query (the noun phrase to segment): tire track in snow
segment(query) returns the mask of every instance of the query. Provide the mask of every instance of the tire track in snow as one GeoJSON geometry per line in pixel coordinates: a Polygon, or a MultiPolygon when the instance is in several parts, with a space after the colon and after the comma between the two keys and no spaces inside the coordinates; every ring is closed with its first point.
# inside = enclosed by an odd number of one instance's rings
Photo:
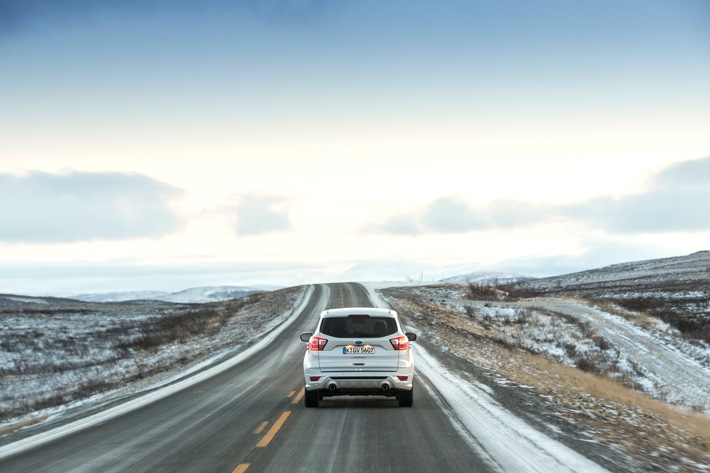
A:
{"type": "Polygon", "coordinates": [[[576,301],[549,298],[520,303],[519,305],[533,309],[539,307],[553,312],[562,313],[587,322],[624,355],[649,372],[650,377],[660,387],[668,402],[677,403],[689,406],[698,406],[710,412],[710,370],[674,348],[656,339],[649,333],[637,327],[620,317],[586,305],[576,301]]]}

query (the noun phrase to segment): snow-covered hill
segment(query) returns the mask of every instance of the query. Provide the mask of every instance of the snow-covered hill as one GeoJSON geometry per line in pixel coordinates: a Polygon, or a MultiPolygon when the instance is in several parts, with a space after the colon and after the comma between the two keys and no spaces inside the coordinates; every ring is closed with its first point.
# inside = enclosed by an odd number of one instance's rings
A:
{"type": "MultiPolygon", "coordinates": [[[[106,303],[0,294],[0,379],[3,387],[0,391],[0,437],[2,437],[2,422],[14,416],[43,415],[31,412],[47,408],[61,412],[68,404],[85,402],[90,396],[99,393],[122,396],[144,388],[153,380],[192,370],[201,362],[239,350],[284,320],[304,296],[306,287],[297,287],[278,291],[260,293],[207,305],[179,304],[155,300],[106,303]]],[[[192,300],[223,292],[202,289],[177,296],[192,300]]]]}
{"type": "Polygon", "coordinates": [[[682,332],[685,337],[710,343],[710,251],[701,251],[689,255],[683,256],[618,264],[598,269],[520,283],[515,286],[531,294],[544,295],[561,295],[613,301],[630,310],[641,312],[661,319],[682,332]]]}
{"type": "Polygon", "coordinates": [[[677,292],[702,291],[710,295],[710,288],[707,284],[710,273],[710,251],[701,251],[686,256],[622,263],[591,270],[522,282],[521,287],[550,292],[573,291],[580,295],[588,292],[597,295],[602,291],[619,296],[624,295],[628,297],[666,294],[670,291],[677,292]]]}
{"type": "Polygon", "coordinates": [[[448,283],[465,284],[471,283],[481,285],[504,285],[527,281],[533,280],[535,278],[515,273],[509,273],[485,271],[483,272],[474,272],[450,277],[440,280],[440,282],[448,283]]]}
{"type": "MultiPolygon", "coordinates": [[[[574,445],[605,444],[633,458],[638,467],[611,471],[683,471],[706,473],[708,436],[710,343],[702,331],[710,309],[710,252],[702,252],[682,257],[627,263],[569,275],[518,283],[518,289],[496,290],[497,298],[473,301],[467,282],[501,284],[506,273],[467,274],[462,283],[394,287],[387,283],[370,283],[374,299],[399,311],[408,329],[420,335],[417,343],[459,371],[465,381],[455,383],[496,397],[495,402],[555,438],[567,436],[574,445]],[[671,322],[684,322],[695,313],[697,333],[692,337],[673,328],[671,322]],[[623,309],[619,302],[647,303],[664,311],[623,309]],[[686,412],[671,410],[659,401],[686,408],[686,412]],[[647,315],[657,315],[667,324],[647,315]]],[[[192,369],[251,340],[283,321],[305,294],[302,287],[206,305],[164,303],[165,294],[152,297],[159,300],[109,304],[0,294],[0,358],[4,379],[13,386],[0,395],[0,411],[7,415],[8,432],[33,420],[65,412],[68,403],[79,405],[125,396],[192,369]],[[101,397],[86,401],[92,393],[101,391],[101,397]]],[[[232,290],[254,289],[229,287],[197,288],[169,295],[172,302],[204,300],[232,290]]],[[[145,299],[145,293],[134,293],[129,299],[145,299]]]]}
{"type": "Polygon", "coordinates": [[[139,300],[151,300],[180,303],[199,303],[223,301],[233,299],[260,292],[265,290],[252,287],[230,286],[207,286],[205,287],[196,287],[173,293],[154,291],[116,292],[93,294],[85,294],[73,296],[72,299],[89,302],[121,302],[139,300]]]}
{"type": "MultiPolygon", "coordinates": [[[[463,379],[475,378],[485,391],[495,395],[497,401],[531,424],[552,429],[553,435],[563,432],[577,432],[578,438],[609,445],[632,456],[639,462],[638,466],[613,468],[609,471],[662,471],[707,472],[707,416],[710,411],[710,345],[689,342],[661,321],[579,299],[547,297],[490,301],[466,300],[464,286],[444,284],[379,289],[378,293],[386,306],[392,307],[401,314],[408,330],[418,333],[418,344],[454,358],[462,367],[463,379]],[[684,408],[686,415],[669,409],[665,404],[653,404],[647,396],[684,408]],[[705,434],[696,436],[687,431],[694,418],[705,434]],[[674,452],[668,455],[651,455],[655,451],[674,452]]],[[[443,384],[467,386],[466,382],[453,382],[454,376],[447,373],[443,384]]],[[[441,395],[447,397],[452,390],[444,388],[441,395]]]]}
{"type": "Polygon", "coordinates": [[[71,299],[87,302],[120,302],[140,300],[159,300],[159,298],[168,296],[172,293],[157,291],[125,291],[121,292],[91,293],[70,296],[71,299]]]}

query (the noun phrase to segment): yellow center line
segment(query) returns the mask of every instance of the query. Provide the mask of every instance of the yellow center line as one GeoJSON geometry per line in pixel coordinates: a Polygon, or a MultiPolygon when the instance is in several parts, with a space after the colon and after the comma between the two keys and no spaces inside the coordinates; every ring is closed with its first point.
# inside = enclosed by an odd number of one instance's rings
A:
{"type": "Polygon", "coordinates": [[[269,421],[264,421],[252,432],[257,435],[262,433],[263,431],[269,423],[269,421]]]}
{"type": "Polygon", "coordinates": [[[281,414],[278,420],[274,423],[265,436],[257,443],[256,447],[266,447],[271,442],[285,422],[291,413],[290,411],[286,411],[281,414]]]}
{"type": "Polygon", "coordinates": [[[305,389],[302,389],[297,396],[293,399],[292,404],[298,404],[301,400],[303,397],[305,393],[305,389]]]}
{"type": "Polygon", "coordinates": [[[233,471],[232,473],[243,473],[249,468],[250,464],[248,463],[242,463],[244,464],[239,464],[233,471]]]}
{"type": "Polygon", "coordinates": [[[291,398],[296,392],[297,391],[290,391],[287,396],[287,398],[291,398]]]}

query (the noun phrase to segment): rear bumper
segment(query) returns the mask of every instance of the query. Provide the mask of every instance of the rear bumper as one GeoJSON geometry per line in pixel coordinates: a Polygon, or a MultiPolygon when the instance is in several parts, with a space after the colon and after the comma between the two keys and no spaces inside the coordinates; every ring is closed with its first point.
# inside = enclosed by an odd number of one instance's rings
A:
{"type": "Polygon", "coordinates": [[[323,396],[364,395],[395,396],[398,391],[411,390],[413,381],[413,371],[409,372],[384,373],[380,372],[354,372],[323,373],[316,371],[305,374],[305,386],[308,391],[319,390],[323,396]],[[315,376],[320,378],[315,380],[315,376]]]}

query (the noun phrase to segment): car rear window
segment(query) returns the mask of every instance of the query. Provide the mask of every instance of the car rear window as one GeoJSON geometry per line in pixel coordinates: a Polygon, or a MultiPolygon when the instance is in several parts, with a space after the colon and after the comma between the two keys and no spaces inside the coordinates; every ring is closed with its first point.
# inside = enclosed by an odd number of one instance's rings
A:
{"type": "Polygon", "coordinates": [[[361,317],[353,316],[348,317],[338,317],[324,318],[321,323],[320,332],[326,335],[338,338],[377,338],[395,334],[397,330],[395,319],[390,317],[373,317],[365,316],[361,317]]]}

